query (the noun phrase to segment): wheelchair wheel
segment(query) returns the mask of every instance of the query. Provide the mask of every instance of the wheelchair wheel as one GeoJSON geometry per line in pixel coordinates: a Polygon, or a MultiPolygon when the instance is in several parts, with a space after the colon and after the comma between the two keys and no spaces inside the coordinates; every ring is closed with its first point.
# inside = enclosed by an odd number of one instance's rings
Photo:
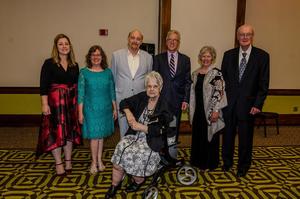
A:
{"type": "Polygon", "coordinates": [[[184,165],[178,169],[177,174],[177,179],[181,184],[185,185],[189,185],[193,184],[196,180],[197,178],[197,174],[196,170],[192,167],[188,165],[184,165]]]}
{"type": "Polygon", "coordinates": [[[158,191],[157,187],[153,186],[148,186],[150,187],[147,187],[143,193],[143,197],[141,198],[146,199],[157,199],[158,195],[158,191]]]}

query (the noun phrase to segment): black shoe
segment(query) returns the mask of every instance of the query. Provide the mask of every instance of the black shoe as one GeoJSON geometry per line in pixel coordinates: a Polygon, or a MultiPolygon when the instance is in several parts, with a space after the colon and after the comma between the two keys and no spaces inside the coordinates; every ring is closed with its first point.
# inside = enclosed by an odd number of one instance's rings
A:
{"type": "Polygon", "coordinates": [[[145,181],[145,179],[142,183],[138,184],[133,180],[127,187],[126,190],[128,192],[135,192],[142,186],[145,181]]]}
{"type": "Polygon", "coordinates": [[[246,175],[248,171],[248,169],[246,168],[239,168],[236,175],[238,176],[236,177],[242,177],[246,176],[246,175]]]}
{"type": "Polygon", "coordinates": [[[109,199],[114,197],[113,196],[117,193],[117,191],[120,187],[121,182],[120,184],[116,186],[112,185],[110,187],[105,196],[105,199],[109,199]]]}
{"type": "Polygon", "coordinates": [[[223,164],[222,169],[224,172],[228,172],[231,168],[231,166],[225,165],[224,166],[223,164]]]}

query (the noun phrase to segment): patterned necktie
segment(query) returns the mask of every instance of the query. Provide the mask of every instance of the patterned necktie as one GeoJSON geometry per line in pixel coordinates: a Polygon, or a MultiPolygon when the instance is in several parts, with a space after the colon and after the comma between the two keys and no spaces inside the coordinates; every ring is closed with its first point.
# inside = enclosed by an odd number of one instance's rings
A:
{"type": "Polygon", "coordinates": [[[171,77],[174,77],[175,75],[175,60],[174,55],[172,52],[169,65],[170,69],[171,77]]]}
{"type": "Polygon", "coordinates": [[[242,55],[243,56],[240,63],[239,70],[239,81],[241,81],[243,74],[246,68],[247,62],[246,57],[247,53],[243,52],[242,55]]]}

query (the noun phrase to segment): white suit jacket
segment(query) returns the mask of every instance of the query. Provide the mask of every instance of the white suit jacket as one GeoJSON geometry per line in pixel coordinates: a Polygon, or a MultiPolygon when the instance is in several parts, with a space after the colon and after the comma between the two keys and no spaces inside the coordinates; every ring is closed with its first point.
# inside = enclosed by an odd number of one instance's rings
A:
{"type": "Polygon", "coordinates": [[[128,63],[128,48],[124,48],[126,49],[121,49],[113,52],[112,56],[111,69],[114,77],[116,94],[116,100],[118,108],[119,104],[122,99],[127,98],[141,92],[145,90],[144,80],[147,73],[152,71],[152,65],[153,63],[152,56],[144,50],[140,50],[139,55],[140,55],[138,68],[134,77],[132,77],[128,63]]]}

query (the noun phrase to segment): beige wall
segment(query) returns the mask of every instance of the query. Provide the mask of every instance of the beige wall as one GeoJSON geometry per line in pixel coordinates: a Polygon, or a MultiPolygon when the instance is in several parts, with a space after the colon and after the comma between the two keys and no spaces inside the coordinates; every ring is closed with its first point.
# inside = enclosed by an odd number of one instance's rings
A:
{"type": "Polygon", "coordinates": [[[300,51],[299,47],[300,45],[300,11],[299,13],[300,4],[300,0],[247,0],[246,11],[246,23],[252,24],[255,29],[254,45],[262,48],[266,50],[270,53],[271,61],[271,68],[270,89],[300,89],[300,83],[299,79],[300,69],[299,59],[300,51]]]}
{"type": "MultiPolygon", "coordinates": [[[[112,51],[126,46],[126,38],[129,31],[134,28],[141,29],[145,37],[144,42],[155,43],[157,48],[158,32],[158,0],[53,0],[49,1],[43,0],[0,0],[0,70],[0,87],[7,86],[38,86],[40,68],[44,59],[50,56],[53,39],[57,33],[65,33],[71,37],[79,65],[84,66],[84,57],[89,47],[94,44],[100,44],[105,50],[110,61],[112,51]],[[110,34],[106,37],[99,36],[97,31],[101,28],[107,28],[110,34]]],[[[256,32],[254,44],[268,51],[271,56],[271,76],[270,89],[300,89],[300,82],[298,76],[300,69],[297,57],[300,52],[298,48],[300,44],[300,13],[298,9],[300,5],[300,0],[247,0],[246,15],[246,22],[252,24],[256,32]]],[[[200,48],[204,45],[213,45],[217,51],[217,66],[220,66],[224,51],[233,47],[234,43],[234,35],[237,0],[172,0],[172,13],[171,28],[178,29],[182,34],[181,51],[191,57],[193,71],[198,66],[197,57],[200,48]]]]}
{"type": "Polygon", "coordinates": [[[186,54],[191,58],[192,70],[199,67],[198,60],[199,49],[205,45],[211,45],[215,47],[217,51],[217,58],[216,65],[220,67],[224,51],[234,47],[234,37],[236,16],[237,0],[190,0],[186,1],[180,0],[172,0],[171,28],[179,30],[182,37],[180,51],[186,54]]]}
{"type": "Polygon", "coordinates": [[[65,33],[71,38],[78,62],[82,67],[84,63],[84,57],[91,45],[100,44],[105,50],[110,62],[112,52],[117,49],[125,47],[127,43],[127,38],[128,32],[134,28],[140,29],[144,34],[144,42],[155,43],[157,48],[158,32],[158,0],[48,0],[0,0],[0,58],[1,62],[0,67],[1,71],[0,76],[0,87],[7,86],[39,86],[39,78],[40,68],[45,58],[49,57],[51,52],[54,37],[59,33],[65,33]],[[109,34],[107,37],[99,36],[97,31],[101,28],[107,28],[109,34]]]}

